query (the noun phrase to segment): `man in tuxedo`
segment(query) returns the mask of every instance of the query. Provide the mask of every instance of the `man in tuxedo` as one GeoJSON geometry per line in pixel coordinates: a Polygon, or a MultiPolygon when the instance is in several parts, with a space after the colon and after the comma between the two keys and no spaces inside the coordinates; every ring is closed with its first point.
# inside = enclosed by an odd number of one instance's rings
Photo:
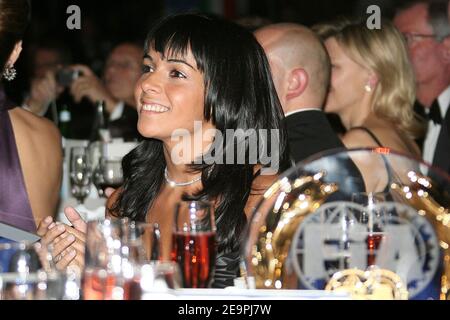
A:
{"type": "Polygon", "coordinates": [[[317,153],[323,151],[336,148],[343,148],[344,146],[339,138],[333,130],[322,109],[327,93],[330,76],[330,62],[327,52],[321,42],[313,32],[304,26],[288,23],[283,23],[266,26],[255,31],[255,36],[264,49],[270,64],[273,79],[279,99],[286,117],[285,122],[288,132],[288,139],[292,157],[297,162],[317,153]]]}
{"type": "Polygon", "coordinates": [[[98,78],[90,68],[84,65],[72,65],[65,68],[78,71],[79,76],[68,84],[58,83],[57,69],[53,68],[33,81],[30,95],[24,104],[31,112],[51,118],[55,118],[56,108],[60,111],[65,103],[68,107],[71,115],[69,139],[90,139],[95,121],[96,104],[100,101],[104,101],[109,120],[109,129],[113,138],[119,137],[130,140],[138,137],[137,126],[137,113],[135,109],[134,92],[134,86],[141,73],[140,67],[143,54],[141,47],[131,43],[121,43],[112,50],[106,61],[102,79],[98,78]]]}
{"type": "MultiPolygon", "coordinates": [[[[322,110],[327,94],[331,71],[330,60],[325,48],[317,36],[309,29],[301,25],[289,23],[283,23],[266,26],[255,31],[255,35],[265,52],[269,62],[275,87],[285,115],[285,124],[287,128],[289,146],[293,162],[298,162],[324,151],[345,147],[330,125],[325,114],[322,110]]],[[[366,191],[360,171],[350,159],[335,158],[331,156],[308,164],[304,169],[317,172],[327,168],[326,182],[338,182],[340,191],[330,197],[327,201],[348,200],[353,193],[366,191]]]]}
{"type": "Polygon", "coordinates": [[[427,131],[422,147],[423,159],[435,166],[450,174],[450,58],[450,26],[448,14],[448,0],[437,0],[433,1],[417,1],[399,9],[395,15],[394,22],[399,31],[403,33],[407,41],[409,53],[416,79],[417,111],[427,119],[428,125],[427,131]]]}

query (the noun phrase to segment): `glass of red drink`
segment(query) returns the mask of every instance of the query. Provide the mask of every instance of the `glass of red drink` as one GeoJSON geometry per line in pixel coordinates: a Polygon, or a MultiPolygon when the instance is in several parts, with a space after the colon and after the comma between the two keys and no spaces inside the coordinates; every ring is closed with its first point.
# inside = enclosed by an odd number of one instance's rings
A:
{"type": "Polygon", "coordinates": [[[210,203],[201,201],[182,201],[177,204],[175,210],[174,230],[172,244],[172,260],[178,263],[182,276],[183,287],[188,288],[204,288],[209,287],[214,274],[214,270],[216,254],[216,231],[214,214],[213,209],[210,203]]]}
{"type": "Polygon", "coordinates": [[[98,164],[93,173],[93,182],[97,189],[100,196],[105,196],[105,190],[109,187],[115,189],[119,188],[123,183],[123,179],[122,158],[118,157],[104,156],[99,159],[98,164]]]}
{"type": "Polygon", "coordinates": [[[386,233],[384,229],[384,222],[388,217],[385,208],[380,205],[386,201],[386,194],[382,192],[370,192],[366,193],[363,192],[359,193],[352,194],[352,201],[363,206],[364,210],[360,211],[358,217],[358,222],[366,227],[367,236],[366,237],[367,263],[367,267],[374,266],[377,264],[380,257],[378,257],[378,251],[382,242],[386,240],[386,233]]]}

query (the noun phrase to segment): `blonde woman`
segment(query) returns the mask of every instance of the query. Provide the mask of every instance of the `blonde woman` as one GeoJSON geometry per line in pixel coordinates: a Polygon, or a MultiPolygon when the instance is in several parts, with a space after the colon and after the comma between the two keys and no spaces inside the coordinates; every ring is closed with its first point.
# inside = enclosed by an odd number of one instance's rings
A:
{"type": "Polygon", "coordinates": [[[413,140],[423,133],[423,126],[414,115],[413,106],[415,95],[415,86],[413,73],[410,66],[403,38],[390,22],[384,21],[381,29],[369,30],[364,22],[341,19],[334,23],[317,25],[313,28],[323,39],[332,62],[332,79],[325,109],[329,112],[337,113],[348,131],[343,137],[344,143],[349,147],[372,147],[381,146],[419,157],[420,152],[413,140]]]}
{"type": "MultiPolygon", "coordinates": [[[[403,38],[399,32],[387,21],[383,21],[381,29],[370,30],[364,22],[341,19],[333,23],[316,25],[313,28],[323,40],[330,56],[332,67],[332,75],[325,110],[339,115],[347,131],[342,139],[347,148],[370,147],[384,147],[415,157],[420,157],[420,151],[414,140],[423,134],[424,130],[423,125],[414,114],[413,109],[415,94],[415,85],[413,73],[410,66],[403,38]]],[[[386,177],[380,181],[365,181],[369,190],[386,182],[386,177]]]]}

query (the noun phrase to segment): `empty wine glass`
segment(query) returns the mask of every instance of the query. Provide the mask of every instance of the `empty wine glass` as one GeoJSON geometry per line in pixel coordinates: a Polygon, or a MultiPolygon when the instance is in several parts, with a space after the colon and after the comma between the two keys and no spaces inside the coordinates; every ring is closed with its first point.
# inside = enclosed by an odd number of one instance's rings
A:
{"type": "Polygon", "coordinates": [[[122,185],[123,181],[122,159],[118,157],[101,157],[99,161],[98,165],[94,171],[93,178],[93,182],[97,189],[100,196],[104,196],[105,189],[109,187],[116,189],[122,185]]]}
{"type": "Polygon", "coordinates": [[[92,176],[89,160],[87,147],[74,147],[71,149],[70,160],[70,171],[71,183],[72,187],[71,190],[72,194],[77,200],[79,204],[83,204],[85,199],[89,194],[90,190],[91,178],[91,174],[92,176]]]}
{"type": "Polygon", "coordinates": [[[214,270],[216,254],[216,231],[214,215],[212,207],[209,203],[200,201],[182,201],[177,204],[175,210],[175,221],[172,246],[172,260],[178,262],[183,278],[183,283],[185,288],[205,288],[209,286],[214,274],[214,270]]]}
{"type": "Polygon", "coordinates": [[[122,236],[123,224],[128,222],[125,220],[116,220],[106,219],[102,221],[89,221],[87,225],[84,272],[82,281],[83,295],[84,300],[123,300],[122,263],[122,236]]]}
{"type": "Polygon", "coordinates": [[[157,223],[149,223],[130,221],[124,228],[122,239],[123,243],[123,248],[126,248],[127,259],[136,264],[142,264],[154,261],[159,261],[161,258],[161,234],[159,226],[157,223]]]}
{"type": "Polygon", "coordinates": [[[51,263],[51,256],[48,248],[40,243],[31,244],[24,242],[16,242],[12,243],[0,243],[0,300],[19,300],[62,299],[64,295],[64,276],[55,270],[51,263]]]}

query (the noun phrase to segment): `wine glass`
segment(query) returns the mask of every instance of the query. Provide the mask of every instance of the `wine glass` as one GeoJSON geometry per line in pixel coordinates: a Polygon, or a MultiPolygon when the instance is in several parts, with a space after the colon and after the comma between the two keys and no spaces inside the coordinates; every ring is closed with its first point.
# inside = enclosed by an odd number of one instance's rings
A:
{"type": "Polygon", "coordinates": [[[172,289],[179,287],[179,271],[172,266],[173,262],[164,263],[155,260],[159,258],[159,227],[154,224],[131,221],[127,218],[117,220],[89,221],[87,227],[85,259],[85,267],[83,277],[83,299],[88,300],[139,300],[142,295],[157,291],[172,289]]]}
{"type": "Polygon", "coordinates": [[[94,171],[93,178],[93,182],[97,189],[100,196],[104,196],[105,189],[109,187],[116,189],[122,185],[123,181],[122,159],[118,157],[101,157],[98,165],[94,171]]]}
{"type": "Polygon", "coordinates": [[[122,266],[123,288],[123,300],[132,300],[151,299],[171,289],[176,289],[180,287],[181,280],[178,263],[170,261],[161,261],[161,250],[160,229],[158,224],[132,221],[123,225],[122,246],[122,266]]]}
{"type": "Polygon", "coordinates": [[[82,282],[83,298],[86,300],[123,300],[122,256],[122,237],[124,224],[128,223],[128,220],[116,220],[106,219],[102,221],[89,221],[87,225],[85,255],[85,264],[82,282]]]}
{"type": "Polygon", "coordinates": [[[85,199],[88,195],[90,191],[91,175],[92,175],[89,160],[87,147],[72,147],[70,157],[70,173],[72,189],[71,190],[72,194],[77,200],[79,204],[83,204],[85,199]]]}
{"type": "Polygon", "coordinates": [[[123,246],[126,247],[125,253],[127,254],[127,259],[136,264],[143,264],[148,262],[161,260],[161,232],[158,223],[149,223],[130,221],[125,228],[124,233],[122,237],[123,241],[123,246]]]}
{"type": "Polygon", "coordinates": [[[180,268],[183,280],[183,284],[185,288],[207,288],[212,280],[214,272],[216,253],[216,231],[214,215],[212,207],[209,203],[200,201],[183,201],[176,204],[172,249],[172,260],[177,262],[180,268]]]}
{"type": "Polygon", "coordinates": [[[365,227],[367,238],[366,236],[367,252],[367,267],[375,266],[377,258],[378,251],[382,242],[385,241],[386,233],[383,226],[384,225],[383,221],[387,218],[385,210],[379,206],[380,204],[386,201],[386,194],[382,192],[363,192],[352,194],[352,202],[356,203],[363,206],[363,210],[357,214],[358,223],[365,227]]]}
{"type": "Polygon", "coordinates": [[[40,243],[14,242],[0,243],[0,300],[15,300],[62,299],[64,295],[64,275],[58,272],[53,268],[51,256],[48,248],[40,243]]]}

